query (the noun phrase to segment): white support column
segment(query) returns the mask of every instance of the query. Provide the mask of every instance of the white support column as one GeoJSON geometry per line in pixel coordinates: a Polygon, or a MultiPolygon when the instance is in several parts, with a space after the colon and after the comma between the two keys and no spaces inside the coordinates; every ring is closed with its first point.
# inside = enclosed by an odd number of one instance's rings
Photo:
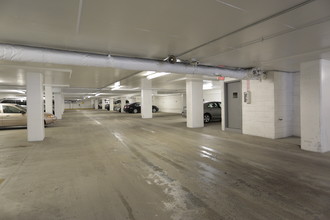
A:
{"type": "Polygon", "coordinates": [[[59,120],[62,119],[61,103],[61,94],[55,93],[54,96],[55,111],[55,115],[59,120]]]}
{"type": "Polygon", "coordinates": [[[98,99],[95,99],[94,102],[94,106],[95,110],[98,110],[98,101],[99,103],[98,99]]]}
{"type": "Polygon", "coordinates": [[[42,74],[38,73],[28,73],[27,76],[27,85],[26,83],[27,91],[27,129],[28,141],[40,141],[44,140],[45,136],[44,122],[43,101],[43,78],[42,74]]]}
{"type": "Polygon", "coordinates": [[[53,113],[53,91],[51,86],[47,85],[45,85],[45,112],[50,113],[54,114],[53,113]]]}
{"type": "Polygon", "coordinates": [[[121,97],[121,113],[125,113],[123,109],[124,109],[124,107],[126,104],[126,97],[121,97]]]}
{"type": "Polygon", "coordinates": [[[63,114],[62,108],[63,110],[62,101],[63,99],[62,98],[61,89],[58,88],[53,90],[54,92],[54,104],[55,115],[59,120],[62,119],[62,112],[63,114]]]}
{"type": "Polygon", "coordinates": [[[330,93],[330,61],[326,60],[319,60],[308,62],[301,64],[300,94],[301,96],[300,100],[301,122],[301,149],[317,152],[325,152],[330,151],[330,116],[329,112],[330,106],[330,101],[329,97],[330,93]]]}
{"type": "Polygon", "coordinates": [[[61,112],[63,116],[65,108],[65,102],[64,95],[65,94],[61,93],[61,112]]]}
{"type": "Polygon", "coordinates": [[[195,128],[204,127],[203,112],[203,81],[201,80],[191,79],[187,79],[186,84],[186,91],[187,111],[187,127],[191,128],[195,128]]]}
{"type": "Polygon", "coordinates": [[[109,106],[110,104],[109,108],[109,111],[113,111],[114,105],[114,99],[112,98],[108,99],[110,100],[109,103],[110,101],[109,106]]]}
{"type": "Polygon", "coordinates": [[[105,110],[105,104],[106,106],[105,99],[105,98],[102,98],[102,110],[105,110]]]}
{"type": "Polygon", "coordinates": [[[149,80],[146,78],[142,78],[141,81],[141,114],[142,118],[146,119],[148,118],[152,118],[152,95],[151,80],[149,80]]]}

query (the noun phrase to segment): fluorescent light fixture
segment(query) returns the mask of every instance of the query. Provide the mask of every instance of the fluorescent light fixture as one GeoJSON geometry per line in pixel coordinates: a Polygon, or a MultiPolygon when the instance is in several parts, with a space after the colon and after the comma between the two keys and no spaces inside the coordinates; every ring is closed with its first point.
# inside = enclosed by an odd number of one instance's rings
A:
{"type": "Polygon", "coordinates": [[[208,83],[204,83],[203,86],[203,90],[209,90],[213,88],[213,83],[211,82],[206,82],[208,83]]]}
{"type": "Polygon", "coordinates": [[[96,93],[95,96],[97,96],[101,95],[101,93],[96,93]]]}
{"type": "Polygon", "coordinates": [[[24,94],[27,92],[25,90],[13,90],[16,91],[17,93],[24,94]]]}
{"type": "Polygon", "coordinates": [[[171,74],[172,73],[166,72],[158,72],[147,76],[147,79],[150,79],[148,80],[163,76],[171,74]]]}
{"type": "Polygon", "coordinates": [[[118,86],[116,87],[115,87],[110,90],[114,91],[112,90],[118,90],[123,86],[118,86]]]}
{"type": "Polygon", "coordinates": [[[157,72],[153,71],[147,71],[143,74],[141,75],[145,76],[148,76],[157,72]]]}
{"type": "Polygon", "coordinates": [[[114,83],[114,87],[119,87],[120,85],[120,81],[118,81],[114,83]]]}

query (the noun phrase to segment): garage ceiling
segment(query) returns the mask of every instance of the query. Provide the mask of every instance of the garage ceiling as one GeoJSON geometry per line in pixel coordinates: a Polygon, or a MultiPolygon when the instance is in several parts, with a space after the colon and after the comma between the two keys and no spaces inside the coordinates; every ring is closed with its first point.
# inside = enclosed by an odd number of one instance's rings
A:
{"type": "MultiPolygon", "coordinates": [[[[186,61],[196,60],[203,64],[215,66],[256,67],[268,70],[298,71],[301,62],[322,58],[330,58],[330,0],[305,1],[301,0],[200,0],[161,1],[153,0],[94,0],[31,0],[27,1],[13,0],[0,0],[0,43],[94,53],[153,59],[163,59],[172,54],[186,61]]],[[[25,86],[25,74],[30,71],[38,71],[43,73],[46,79],[45,84],[62,87],[69,97],[76,92],[78,96],[89,94],[93,91],[106,91],[108,86],[119,80],[128,91],[139,90],[139,72],[112,68],[81,67],[65,65],[24,63],[0,61],[0,86],[10,86],[14,87],[25,86]]],[[[152,81],[155,88],[174,92],[185,88],[184,75],[172,74],[152,81]]],[[[110,91],[105,95],[122,94],[126,91],[110,91]]]]}

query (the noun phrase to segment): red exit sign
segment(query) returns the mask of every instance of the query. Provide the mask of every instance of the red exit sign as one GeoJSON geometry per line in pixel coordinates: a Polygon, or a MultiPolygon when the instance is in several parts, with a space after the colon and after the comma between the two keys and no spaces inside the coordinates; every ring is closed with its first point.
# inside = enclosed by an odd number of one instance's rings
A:
{"type": "Polygon", "coordinates": [[[222,80],[222,81],[226,79],[224,78],[226,77],[221,76],[217,77],[218,80],[222,80]]]}

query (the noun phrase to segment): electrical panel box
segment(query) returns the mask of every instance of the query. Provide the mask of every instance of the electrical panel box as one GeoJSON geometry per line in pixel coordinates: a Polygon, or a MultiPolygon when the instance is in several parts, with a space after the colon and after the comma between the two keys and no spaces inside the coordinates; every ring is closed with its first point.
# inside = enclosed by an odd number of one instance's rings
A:
{"type": "Polygon", "coordinates": [[[250,91],[246,91],[245,93],[244,91],[244,102],[247,104],[251,104],[251,92],[250,91]]]}

